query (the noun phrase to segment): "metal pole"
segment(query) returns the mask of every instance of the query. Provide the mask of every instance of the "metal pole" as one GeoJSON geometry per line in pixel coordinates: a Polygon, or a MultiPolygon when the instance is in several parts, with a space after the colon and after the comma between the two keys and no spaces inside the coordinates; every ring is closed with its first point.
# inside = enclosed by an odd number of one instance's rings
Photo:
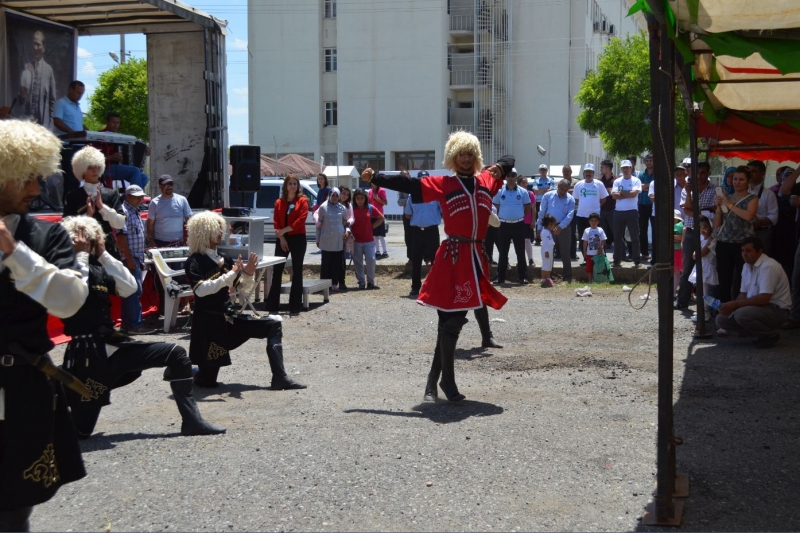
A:
{"type": "Polygon", "coordinates": [[[672,303],[673,212],[674,208],[673,184],[674,162],[674,76],[672,76],[674,47],[668,36],[666,25],[662,23],[654,15],[648,15],[651,87],[651,109],[650,113],[656,190],[656,216],[655,263],[658,298],[658,408],[657,449],[657,482],[655,500],[648,508],[642,523],[654,525],[680,525],[682,504],[673,500],[675,481],[673,446],[673,333],[674,321],[672,303]]]}
{"type": "Polygon", "coordinates": [[[125,49],[125,34],[121,32],[120,37],[120,64],[125,63],[126,54],[125,49]]]}
{"type": "Polygon", "coordinates": [[[273,134],[273,138],[275,149],[275,175],[279,177],[279,171],[278,173],[279,168],[278,157],[278,148],[276,138],[273,134]]]}
{"type": "MultiPolygon", "coordinates": [[[[696,113],[692,110],[689,116],[689,137],[692,174],[692,203],[694,227],[692,237],[695,251],[696,287],[696,293],[697,319],[694,336],[698,338],[709,337],[710,333],[706,332],[705,317],[703,278],[699,223],[700,211],[699,184],[697,178],[698,154],[696,128],[696,113]]],[[[689,94],[693,94],[691,65],[683,65],[683,75],[689,94]]]]}

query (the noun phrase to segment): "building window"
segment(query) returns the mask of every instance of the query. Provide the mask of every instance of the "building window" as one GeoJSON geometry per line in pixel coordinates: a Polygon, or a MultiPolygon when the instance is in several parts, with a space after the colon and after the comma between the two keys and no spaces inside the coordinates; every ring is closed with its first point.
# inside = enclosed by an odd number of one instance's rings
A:
{"type": "Polygon", "coordinates": [[[338,126],[338,121],[337,102],[325,102],[325,117],[324,126],[338,126]]]}
{"type": "Polygon", "coordinates": [[[324,0],[324,17],[330,19],[336,19],[336,0],[324,0]]]}
{"type": "MultiPolygon", "coordinates": [[[[375,152],[373,153],[351,153],[347,154],[348,164],[355,167],[360,174],[365,168],[371,168],[376,171],[381,171],[386,169],[385,158],[385,154],[381,152],[375,152]]],[[[366,191],[370,188],[369,184],[359,178],[359,187],[364,188],[366,191]]]]}
{"type": "Polygon", "coordinates": [[[450,125],[452,124],[452,116],[453,100],[451,99],[447,99],[447,124],[450,125]]]}
{"type": "Polygon", "coordinates": [[[334,166],[338,165],[338,154],[334,152],[332,153],[328,152],[323,154],[325,167],[326,166],[334,166]]]}
{"type": "Polygon", "coordinates": [[[328,48],[324,50],[325,56],[325,72],[333,72],[337,71],[337,48],[328,48]]]}
{"type": "Polygon", "coordinates": [[[420,151],[418,152],[399,152],[395,153],[395,169],[404,169],[415,175],[412,171],[419,170],[430,170],[435,168],[435,151],[420,151]]]}

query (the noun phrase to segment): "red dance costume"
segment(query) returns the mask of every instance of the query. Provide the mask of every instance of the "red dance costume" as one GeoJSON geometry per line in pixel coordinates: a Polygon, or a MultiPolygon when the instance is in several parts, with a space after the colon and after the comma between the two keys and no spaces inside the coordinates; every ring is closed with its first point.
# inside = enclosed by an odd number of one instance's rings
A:
{"type": "MultiPolygon", "coordinates": [[[[445,239],[439,247],[433,264],[421,288],[418,302],[442,311],[466,311],[481,308],[484,304],[496,309],[501,309],[508,299],[492,286],[489,277],[489,264],[483,249],[483,241],[486,235],[492,204],[492,199],[502,186],[503,180],[497,179],[487,170],[475,177],[475,190],[472,194],[457,176],[432,176],[411,180],[406,183],[419,184],[422,202],[438,201],[443,215],[445,233],[449,238],[445,239]]],[[[401,177],[375,175],[373,181],[393,190],[401,177]]],[[[418,191],[408,190],[412,194],[418,191]]]]}

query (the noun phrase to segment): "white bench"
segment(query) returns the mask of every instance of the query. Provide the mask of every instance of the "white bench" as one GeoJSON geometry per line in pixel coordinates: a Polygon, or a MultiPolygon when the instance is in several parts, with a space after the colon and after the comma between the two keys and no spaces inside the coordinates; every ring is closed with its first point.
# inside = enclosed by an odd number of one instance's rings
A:
{"type": "MultiPolygon", "coordinates": [[[[309,302],[309,295],[312,293],[322,292],[325,303],[329,302],[330,288],[333,282],[329,279],[304,279],[302,291],[303,297],[303,308],[308,309],[310,305],[309,302]]],[[[290,294],[292,281],[281,284],[281,294],[290,294]]]]}

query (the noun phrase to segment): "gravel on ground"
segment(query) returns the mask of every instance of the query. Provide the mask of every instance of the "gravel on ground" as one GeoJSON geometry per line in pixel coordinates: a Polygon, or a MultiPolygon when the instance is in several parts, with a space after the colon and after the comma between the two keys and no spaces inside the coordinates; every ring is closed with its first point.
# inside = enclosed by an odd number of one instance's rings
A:
{"type": "MultiPolygon", "coordinates": [[[[180,418],[159,370],[148,370],[139,381],[112,393],[112,404],[103,410],[94,437],[82,443],[88,477],[67,486],[34,512],[31,525],[37,531],[468,531],[611,531],[645,529],[639,521],[655,485],[658,319],[655,299],[639,311],[632,309],[620,287],[594,287],[592,297],[576,298],[573,285],[549,289],[511,284],[501,290],[511,299],[501,311],[490,311],[494,333],[504,349],[480,350],[480,335],[472,315],[459,340],[455,378],[468,400],[459,405],[421,402],[436,335],[436,313],[408,299],[409,279],[382,275],[378,291],[354,291],[333,295],[329,304],[312,295],[312,309],[295,317],[284,316],[285,364],[292,377],[310,385],[305,391],[269,391],[270,373],[263,341],[251,340],[233,354],[233,365],[220,371],[221,388],[196,390],[203,416],[228,428],[227,434],[213,437],[180,437],[180,418]]],[[[674,334],[675,429],[685,442],[678,450],[678,469],[690,473],[691,485],[682,530],[800,530],[798,486],[798,406],[800,402],[800,363],[797,356],[797,332],[786,333],[776,349],[751,350],[749,339],[728,338],[693,344],[691,320],[676,312],[674,334]]],[[[142,338],[188,345],[189,329],[142,338]]],[[[63,346],[52,354],[60,361],[63,346]]]]}

